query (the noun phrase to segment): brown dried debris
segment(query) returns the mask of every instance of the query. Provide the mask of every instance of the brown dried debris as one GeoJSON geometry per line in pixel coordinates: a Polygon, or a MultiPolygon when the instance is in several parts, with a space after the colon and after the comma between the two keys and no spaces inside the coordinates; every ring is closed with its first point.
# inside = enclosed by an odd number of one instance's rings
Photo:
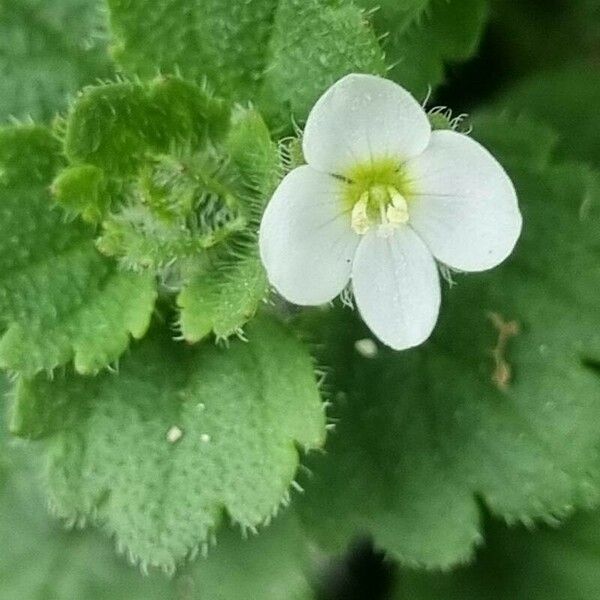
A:
{"type": "Polygon", "coordinates": [[[494,312],[489,312],[486,314],[498,333],[498,340],[496,345],[490,352],[494,362],[494,369],[491,380],[500,391],[506,392],[509,388],[512,381],[512,369],[506,358],[506,352],[509,341],[520,333],[521,329],[518,321],[506,321],[501,314],[494,312]]]}

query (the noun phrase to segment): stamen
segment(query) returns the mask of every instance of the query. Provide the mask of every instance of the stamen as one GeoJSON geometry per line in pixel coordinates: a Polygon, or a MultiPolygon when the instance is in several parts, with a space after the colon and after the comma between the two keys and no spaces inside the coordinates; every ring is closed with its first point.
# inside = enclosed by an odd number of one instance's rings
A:
{"type": "Polygon", "coordinates": [[[387,190],[391,200],[391,204],[387,208],[387,218],[391,224],[396,225],[406,224],[409,220],[408,204],[406,200],[395,188],[390,186],[387,190]]]}
{"type": "Polygon", "coordinates": [[[354,204],[351,215],[351,224],[353,231],[360,235],[366,234],[372,226],[377,225],[377,235],[381,237],[390,237],[400,225],[406,224],[409,220],[408,202],[395,186],[388,184],[374,184],[361,193],[358,201],[354,204]],[[378,219],[376,215],[377,210],[380,214],[378,219]]]}
{"type": "Polygon", "coordinates": [[[354,206],[352,210],[351,223],[352,228],[358,235],[365,235],[371,226],[371,221],[368,215],[369,192],[364,192],[361,196],[359,200],[354,206]]]}

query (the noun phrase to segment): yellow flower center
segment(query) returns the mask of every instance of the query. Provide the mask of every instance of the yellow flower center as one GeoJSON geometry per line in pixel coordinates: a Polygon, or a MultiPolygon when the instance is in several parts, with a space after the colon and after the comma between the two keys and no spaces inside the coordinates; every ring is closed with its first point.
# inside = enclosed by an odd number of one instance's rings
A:
{"type": "Polygon", "coordinates": [[[411,195],[411,186],[404,169],[393,160],[379,160],[371,163],[358,165],[349,171],[344,178],[344,201],[347,205],[351,213],[351,227],[358,235],[363,235],[376,225],[381,236],[388,236],[399,226],[405,224],[409,221],[409,207],[408,200],[411,195]]]}

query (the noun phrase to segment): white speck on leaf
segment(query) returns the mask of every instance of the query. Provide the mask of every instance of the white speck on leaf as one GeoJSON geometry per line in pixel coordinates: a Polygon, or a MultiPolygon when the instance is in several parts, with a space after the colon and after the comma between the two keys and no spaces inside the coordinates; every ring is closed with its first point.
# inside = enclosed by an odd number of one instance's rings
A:
{"type": "Polygon", "coordinates": [[[168,431],[166,437],[169,443],[173,444],[179,441],[183,437],[183,433],[182,429],[174,425],[168,431]]]}
{"type": "Polygon", "coordinates": [[[365,338],[355,341],[355,347],[356,351],[363,357],[371,359],[376,357],[378,353],[378,349],[377,345],[373,339],[369,338],[365,338]]]}

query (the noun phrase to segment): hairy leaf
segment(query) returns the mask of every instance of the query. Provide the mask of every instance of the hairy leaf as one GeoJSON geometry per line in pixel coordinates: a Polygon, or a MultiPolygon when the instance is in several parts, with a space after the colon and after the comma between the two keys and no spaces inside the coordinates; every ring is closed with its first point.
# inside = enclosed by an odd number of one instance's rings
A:
{"type": "Polygon", "coordinates": [[[475,53],[487,19],[488,0],[386,0],[382,2],[375,0],[361,0],[361,4],[370,8],[378,8],[373,17],[377,33],[388,34],[382,43],[387,63],[392,66],[389,76],[406,87],[419,98],[424,98],[430,89],[442,83],[445,77],[446,65],[468,59],[475,53]]]}
{"type": "Polygon", "coordinates": [[[156,294],[153,279],[147,276],[119,272],[113,264],[102,257],[94,247],[94,231],[76,222],[67,224],[61,212],[52,206],[49,187],[60,161],[58,144],[47,130],[34,126],[0,129],[0,323],[6,331],[0,341],[0,366],[30,375],[44,369],[48,371],[73,359],[77,371],[84,373],[94,372],[116,360],[128,345],[130,335],[141,338],[148,325],[156,294]]]}
{"type": "Polygon", "coordinates": [[[191,278],[177,298],[181,309],[180,322],[182,334],[188,342],[197,342],[212,332],[219,338],[226,338],[240,331],[242,326],[254,315],[261,301],[266,297],[268,290],[268,283],[265,272],[259,257],[255,255],[237,257],[227,254],[221,258],[217,257],[215,262],[204,271],[191,278]]]}
{"type": "Polygon", "coordinates": [[[592,66],[600,38],[600,3],[596,0],[555,0],[551,8],[547,3],[535,2],[507,2],[496,0],[493,4],[493,36],[500,41],[497,48],[501,53],[502,67],[515,76],[522,76],[536,72],[540,74],[547,70],[555,69],[587,56],[592,66]]]}
{"type": "Polygon", "coordinates": [[[225,247],[217,248],[203,268],[194,273],[185,284],[178,298],[178,303],[181,309],[180,324],[182,333],[186,340],[196,342],[213,331],[219,338],[225,338],[237,332],[253,316],[262,300],[268,295],[268,284],[265,271],[259,256],[257,233],[264,205],[274,190],[279,178],[280,164],[277,147],[271,140],[268,129],[259,114],[254,111],[242,111],[236,115],[226,146],[226,150],[236,170],[236,186],[249,215],[249,228],[247,232],[234,238],[225,247]]]}
{"type": "Polygon", "coordinates": [[[158,3],[151,0],[132,2],[128,0],[108,0],[114,37],[113,55],[127,71],[146,77],[154,76],[159,68],[162,72],[179,72],[186,77],[199,81],[206,77],[220,94],[239,99],[247,99],[254,96],[263,73],[272,23],[279,0],[235,0],[225,3],[220,0],[168,0],[158,3]]]}
{"type": "Polygon", "coordinates": [[[289,513],[280,516],[257,536],[242,539],[238,530],[228,528],[222,532],[216,546],[210,548],[207,557],[200,557],[173,578],[154,572],[144,575],[115,555],[111,542],[99,533],[91,530],[66,529],[48,515],[36,465],[40,458],[32,451],[5,440],[4,429],[0,422],[0,535],[6,542],[0,555],[0,597],[33,600],[51,599],[56,600],[179,600],[195,598],[206,598],[212,600],[246,600],[251,597],[266,600],[309,600],[312,596],[306,573],[308,565],[308,547],[294,515],[289,513]]]}
{"type": "MultiPolygon", "coordinates": [[[[218,151],[230,126],[230,109],[224,101],[213,98],[196,85],[173,77],[161,77],[149,83],[116,83],[87,88],[74,105],[66,122],[65,151],[71,165],[59,174],[52,186],[56,199],[68,212],[78,214],[85,220],[103,224],[97,246],[102,253],[115,258],[128,270],[154,272],[172,288],[173,273],[180,277],[178,259],[195,265],[200,262],[199,256],[204,250],[244,227],[246,220],[233,189],[227,166],[228,156],[222,156],[218,151]]],[[[251,154],[252,139],[246,153],[251,154]]]]}
{"type": "Polygon", "coordinates": [[[158,4],[152,1],[109,0],[114,41],[113,53],[118,61],[128,72],[146,77],[154,76],[158,68],[165,73],[178,72],[187,78],[199,81],[207,80],[220,95],[237,100],[260,100],[263,108],[277,125],[289,129],[289,113],[302,120],[318,95],[344,74],[354,71],[383,72],[384,67],[381,53],[376,40],[358,9],[348,0],[233,0],[224,4],[221,0],[169,0],[158,4]]]}
{"type": "Polygon", "coordinates": [[[219,536],[216,546],[209,550],[207,561],[198,560],[179,577],[179,589],[195,592],[199,598],[206,598],[212,600],[246,600],[250,599],[271,600],[315,600],[308,575],[310,560],[309,546],[299,523],[293,513],[280,516],[268,527],[261,530],[258,535],[242,540],[238,531],[229,528],[219,536]]]}
{"type": "Polygon", "coordinates": [[[136,570],[127,565],[123,558],[117,557],[111,544],[97,532],[84,532],[75,529],[67,530],[47,514],[47,506],[39,484],[39,474],[33,466],[36,456],[22,448],[10,448],[6,441],[0,450],[2,454],[8,453],[8,460],[4,469],[0,471],[0,534],[5,542],[0,558],[0,597],[5,598],[68,600],[79,598],[90,600],[175,600],[176,596],[169,581],[159,574],[144,577],[136,570]]]}
{"type": "Polygon", "coordinates": [[[70,162],[77,165],[87,163],[103,169],[109,174],[122,174],[134,171],[142,162],[147,152],[166,153],[176,143],[193,147],[203,146],[211,139],[218,139],[226,130],[229,118],[229,110],[223,101],[212,98],[195,85],[173,77],[161,77],[148,84],[126,82],[109,84],[86,88],[74,104],[68,117],[65,141],[65,152],[70,162]]]}
{"type": "Polygon", "coordinates": [[[592,65],[574,65],[558,70],[536,75],[525,80],[503,94],[494,104],[498,107],[502,107],[511,116],[523,114],[536,118],[557,130],[560,134],[558,150],[563,157],[586,160],[600,166],[600,118],[596,109],[600,104],[600,87],[598,83],[600,76],[600,69],[592,65]]]}
{"type": "Polygon", "coordinates": [[[600,514],[596,512],[578,514],[560,529],[545,527],[535,530],[528,530],[522,527],[510,529],[496,522],[490,522],[486,528],[486,546],[478,554],[474,565],[462,568],[450,573],[429,573],[404,570],[399,575],[395,600],[503,600],[510,598],[533,600],[563,600],[567,598],[581,600],[596,600],[600,593],[600,578],[597,567],[600,544],[600,514]]]}
{"type": "Polygon", "coordinates": [[[388,30],[400,33],[413,22],[418,20],[426,10],[431,0],[382,0],[375,2],[372,0],[356,0],[357,4],[375,15],[375,23],[380,24],[387,25],[388,30]]]}
{"type": "Polygon", "coordinates": [[[279,0],[269,47],[269,59],[265,67],[265,75],[261,92],[261,108],[274,124],[289,124],[290,117],[303,121],[314,104],[321,94],[342,76],[351,72],[364,72],[383,75],[386,71],[381,50],[362,13],[349,0],[279,0]]]}
{"type": "Polygon", "coordinates": [[[17,415],[37,415],[44,420],[21,418],[12,425],[19,435],[49,435],[49,496],[58,514],[69,519],[91,519],[117,538],[133,559],[147,565],[171,569],[199,547],[207,543],[223,519],[223,512],[243,528],[254,528],[273,515],[286,498],[299,461],[297,445],[306,450],[322,445],[324,434],[324,414],[308,353],[285,328],[267,318],[255,319],[247,331],[248,342],[235,341],[225,350],[208,343],[194,348],[175,343],[161,333],[148,337],[123,361],[118,375],[108,373],[92,379],[70,375],[21,382],[17,391],[17,415]]]}
{"type": "Polygon", "coordinates": [[[61,173],[52,186],[55,196],[63,207],[89,221],[103,223],[97,246],[103,254],[117,258],[125,269],[156,273],[169,291],[179,292],[180,325],[184,338],[195,342],[212,332],[224,338],[236,333],[254,314],[268,291],[266,276],[258,255],[257,232],[264,205],[280,177],[279,151],[258,111],[238,108],[232,116],[225,102],[210,97],[196,85],[172,78],[161,78],[149,84],[120,83],[88,88],[76,103],[69,117],[65,146],[72,165],[61,173]]]}
{"type": "Polygon", "coordinates": [[[513,522],[549,519],[569,513],[574,506],[588,506],[600,500],[598,433],[600,379],[585,365],[600,358],[597,290],[600,285],[600,247],[597,239],[600,193],[597,174],[578,166],[547,166],[540,172],[513,166],[517,161],[505,160],[516,184],[526,225],[516,252],[505,264],[486,274],[457,277],[457,284],[446,291],[440,321],[431,340],[420,348],[400,354],[381,348],[374,359],[354,344],[369,334],[349,310],[340,315],[319,314],[311,329],[324,351],[321,361],[333,369],[332,385],[339,424],[325,456],[314,463],[315,476],[302,507],[307,524],[322,543],[344,545],[356,533],[371,532],[378,543],[403,562],[445,567],[470,558],[474,545],[481,541],[477,497],[482,499],[493,513],[513,522]]]}
{"type": "Polygon", "coordinates": [[[75,94],[82,86],[111,74],[111,66],[106,49],[101,0],[54,0],[50,2],[43,0],[4,0],[0,6],[0,120],[12,115],[18,118],[32,117],[37,120],[49,120],[56,112],[66,109],[68,97],[75,94]]]}
{"type": "Polygon", "coordinates": [[[472,118],[473,134],[486,148],[493,148],[496,155],[501,156],[504,163],[516,168],[524,167],[532,171],[543,171],[551,162],[556,151],[560,136],[555,129],[524,115],[516,116],[503,112],[487,111],[478,113],[472,118]]]}
{"type": "Polygon", "coordinates": [[[62,170],[52,185],[52,192],[55,199],[65,211],[69,215],[75,216],[80,215],[84,221],[93,223],[101,220],[111,206],[111,197],[108,183],[103,171],[94,165],[82,164],[62,170]]]}

